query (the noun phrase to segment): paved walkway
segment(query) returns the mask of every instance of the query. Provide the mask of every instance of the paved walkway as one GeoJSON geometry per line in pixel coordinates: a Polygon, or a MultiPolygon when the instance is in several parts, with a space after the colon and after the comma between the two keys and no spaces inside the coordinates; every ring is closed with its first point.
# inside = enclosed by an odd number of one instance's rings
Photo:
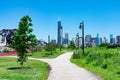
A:
{"type": "Polygon", "coordinates": [[[83,68],[81,68],[77,66],[70,62],[70,60],[69,60],[72,54],[72,52],[68,52],[68,53],[60,55],[60,56],[54,59],[42,59],[30,58],[28,59],[38,60],[48,63],[50,65],[51,69],[48,79],[49,80],[103,80],[101,79],[94,74],[88,71],[83,68]]]}

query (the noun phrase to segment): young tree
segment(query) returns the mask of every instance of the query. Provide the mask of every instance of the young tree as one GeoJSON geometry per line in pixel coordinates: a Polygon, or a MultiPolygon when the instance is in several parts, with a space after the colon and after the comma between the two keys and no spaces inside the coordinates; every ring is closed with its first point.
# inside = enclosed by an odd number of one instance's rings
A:
{"type": "Polygon", "coordinates": [[[70,48],[72,50],[74,50],[76,47],[74,41],[70,41],[70,45],[67,47],[70,48]]]}
{"type": "Polygon", "coordinates": [[[45,46],[45,50],[51,53],[50,54],[50,55],[54,54],[52,53],[56,48],[56,44],[52,43],[48,43],[48,44],[49,45],[45,46]]]}
{"type": "Polygon", "coordinates": [[[16,32],[15,31],[14,42],[13,43],[15,48],[18,52],[18,62],[20,62],[21,67],[23,70],[23,63],[26,61],[27,57],[27,50],[31,47],[29,46],[33,46],[37,45],[37,40],[35,36],[36,35],[31,34],[33,30],[34,29],[30,28],[32,25],[32,19],[28,16],[23,16],[20,21],[19,24],[19,26],[16,32]]]}

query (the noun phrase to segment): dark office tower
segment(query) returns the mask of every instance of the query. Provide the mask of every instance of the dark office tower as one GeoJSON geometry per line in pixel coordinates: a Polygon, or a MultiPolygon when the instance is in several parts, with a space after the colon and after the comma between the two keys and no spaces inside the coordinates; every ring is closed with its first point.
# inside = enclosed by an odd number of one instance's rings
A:
{"type": "Polygon", "coordinates": [[[99,46],[100,45],[100,41],[99,34],[97,34],[96,41],[96,46],[99,46]]]}
{"type": "Polygon", "coordinates": [[[112,34],[110,34],[110,44],[115,44],[115,37],[114,39],[112,34]]]}
{"type": "Polygon", "coordinates": [[[68,45],[69,43],[69,37],[68,33],[65,33],[65,35],[64,44],[68,45]]]}
{"type": "Polygon", "coordinates": [[[50,43],[50,35],[48,35],[48,43],[50,43]]]}
{"type": "Polygon", "coordinates": [[[90,35],[86,35],[85,37],[85,41],[86,47],[91,47],[91,42],[92,44],[91,40],[92,36],[90,35]]]}
{"type": "Polygon", "coordinates": [[[118,36],[117,37],[117,44],[120,45],[120,35],[118,36]]]}
{"type": "Polygon", "coordinates": [[[61,21],[58,21],[58,30],[57,43],[58,45],[62,45],[63,42],[62,31],[61,21]]]}

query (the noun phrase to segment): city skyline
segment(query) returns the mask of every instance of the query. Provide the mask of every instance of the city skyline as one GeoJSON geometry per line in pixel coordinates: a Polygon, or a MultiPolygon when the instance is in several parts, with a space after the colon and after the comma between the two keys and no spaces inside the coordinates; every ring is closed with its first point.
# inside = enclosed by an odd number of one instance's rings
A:
{"type": "Polygon", "coordinates": [[[14,0],[3,0],[5,1],[1,1],[0,6],[0,18],[1,16],[0,23],[0,30],[4,29],[9,29],[18,28],[18,24],[20,20],[24,15],[28,15],[32,18],[33,22],[33,25],[34,33],[38,39],[42,39],[46,41],[48,41],[48,35],[50,35],[52,39],[56,39],[57,41],[57,23],[60,19],[63,27],[63,35],[68,32],[70,40],[73,38],[75,38],[77,32],[81,37],[81,31],[79,28],[80,23],[83,19],[84,20],[85,30],[85,35],[90,34],[96,37],[96,34],[99,34],[99,37],[107,37],[108,40],[111,33],[116,38],[117,35],[120,35],[119,29],[120,23],[119,25],[120,17],[120,1],[118,0],[109,0],[111,1],[99,0],[97,1],[95,0],[54,0],[48,1],[50,0],[43,0],[45,1],[39,0],[29,0],[31,1],[25,0],[18,1],[14,0]]]}

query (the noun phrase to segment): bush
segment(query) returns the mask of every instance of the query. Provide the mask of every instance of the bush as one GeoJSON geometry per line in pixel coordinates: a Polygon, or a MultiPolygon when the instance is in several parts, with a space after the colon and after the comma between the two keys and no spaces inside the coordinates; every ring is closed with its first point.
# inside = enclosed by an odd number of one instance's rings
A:
{"type": "Polygon", "coordinates": [[[103,64],[104,59],[101,57],[99,57],[93,65],[95,66],[99,66],[99,65],[103,64]]]}
{"type": "Polygon", "coordinates": [[[106,47],[110,46],[110,43],[103,43],[99,46],[102,47],[106,47]]]}
{"type": "Polygon", "coordinates": [[[113,64],[120,65],[120,58],[119,57],[115,57],[114,59],[113,57],[113,64]]]}
{"type": "Polygon", "coordinates": [[[32,47],[29,49],[33,52],[40,52],[44,49],[43,48],[42,46],[35,46],[37,47],[32,47]]]}
{"type": "Polygon", "coordinates": [[[115,72],[120,75],[120,71],[115,72]]]}
{"type": "Polygon", "coordinates": [[[101,68],[105,69],[109,66],[105,63],[103,64],[102,64],[101,68]]]}
{"type": "Polygon", "coordinates": [[[94,60],[98,57],[97,56],[96,54],[91,52],[91,53],[88,54],[88,56],[92,62],[94,60]]]}
{"type": "Polygon", "coordinates": [[[91,62],[90,58],[88,57],[87,56],[85,63],[88,64],[91,62]]]}
{"type": "Polygon", "coordinates": [[[107,54],[105,51],[104,56],[105,59],[113,57],[112,56],[112,54],[107,52],[107,54]]]}
{"type": "Polygon", "coordinates": [[[78,53],[74,52],[73,55],[73,59],[80,59],[80,55],[78,51],[78,53]]]}
{"type": "Polygon", "coordinates": [[[4,53],[9,52],[11,52],[7,49],[4,49],[3,51],[4,53]]]}

